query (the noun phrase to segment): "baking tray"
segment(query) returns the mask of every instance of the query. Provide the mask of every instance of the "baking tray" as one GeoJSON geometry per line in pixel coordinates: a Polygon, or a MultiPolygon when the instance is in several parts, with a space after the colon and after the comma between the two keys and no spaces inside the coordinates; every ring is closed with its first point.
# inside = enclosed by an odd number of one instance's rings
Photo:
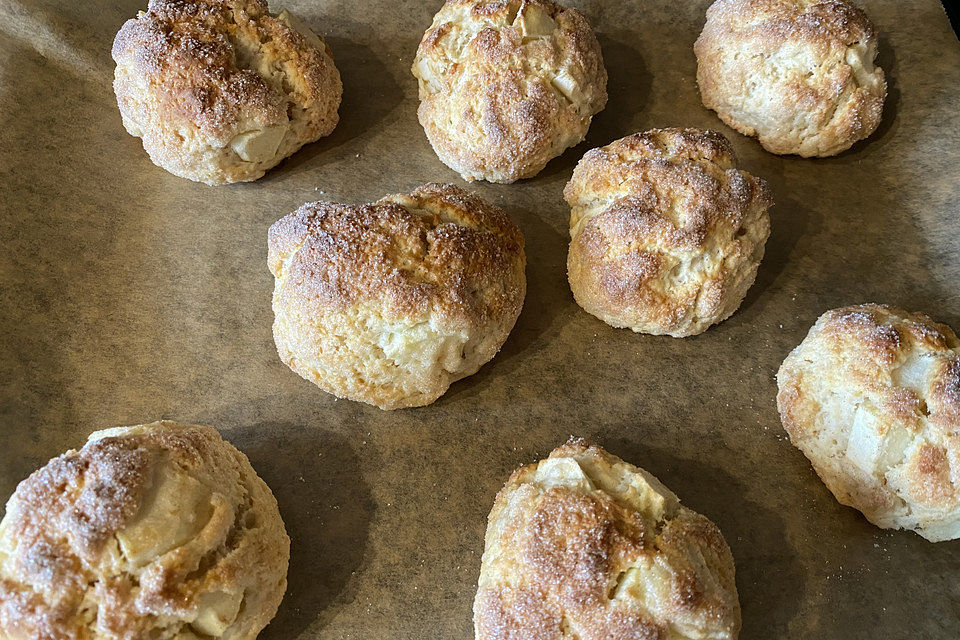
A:
{"type": "Polygon", "coordinates": [[[124,133],[112,93],[110,48],[115,31],[146,2],[0,0],[0,238],[0,500],[47,459],[81,443],[92,429],[166,418],[214,425],[244,451],[275,492],[293,544],[288,594],[263,638],[468,639],[487,512],[512,469],[543,456],[573,433],[587,437],[658,476],[685,504],[717,522],[734,552],[746,639],[954,639],[960,636],[960,541],[932,544],[909,532],[882,531],[836,502],[781,430],[775,406],[775,370],[824,309],[872,300],[925,311],[960,330],[960,187],[960,47],[937,0],[864,2],[881,34],[879,59],[890,86],[883,122],[871,138],[836,158],[817,160],[773,156],[729,129],[699,103],[692,46],[703,22],[707,1],[577,2],[598,32],[610,77],[608,106],[595,120],[586,142],[551,163],[538,177],[513,185],[471,184],[469,188],[509,210],[526,235],[528,292],[523,313],[500,355],[428,408],[389,412],[328,396],[286,369],[275,353],[271,332],[272,278],[265,265],[268,225],[309,199],[362,203],[430,181],[463,182],[434,156],[416,119],[417,87],[409,69],[419,39],[441,2],[413,0],[290,2],[288,6],[329,41],[345,85],[341,124],[330,137],[305,148],[256,183],[214,188],[179,179],[152,165],[137,140],[124,133]],[[649,337],[609,327],[576,307],[565,278],[568,214],[561,192],[582,152],[629,133],[662,126],[712,127],[730,137],[744,168],[768,180],[776,201],[765,261],[739,313],[695,338],[649,337]]]}

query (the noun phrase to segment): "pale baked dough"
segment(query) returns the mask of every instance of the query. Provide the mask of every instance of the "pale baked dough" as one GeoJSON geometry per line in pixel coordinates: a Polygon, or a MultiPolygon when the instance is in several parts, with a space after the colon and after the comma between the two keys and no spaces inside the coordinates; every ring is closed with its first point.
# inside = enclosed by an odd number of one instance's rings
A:
{"type": "Polygon", "coordinates": [[[7,640],[122,640],[151,638],[169,640],[253,640],[274,616],[286,588],[289,542],[274,497],[243,454],[224,441],[213,427],[158,423],[94,432],[83,448],[60,455],[21,483],[9,501],[0,528],[0,638],[7,640]]]}
{"type": "Polygon", "coordinates": [[[114,87],[125,129],[140,138],[153,163],[176,175],[212,185],[255,180],[303,145],[330,134],[336,125],[343,86],[326,43],[286,10],[275,17],[268,13],[265,0],[150,0],[148,11],[126,22],[117,34],[112,51],[116,66],[114,87]]]}
{"type": "Polygon", "coordinates": [[[506,183],[537,175],[551,159],[584,139],[593,116],[605,107],[607,76],[596,36],[581,13],[546,0],[447,0],[421,41],[412,69],[419,82],[419,119],[440,160],[467,179],[506,183]]]}
{"type": "Polygon", "coordinates": [[[476,640],[622,640],[640,638],[682,640],[733,640],[740,630],[740,608],[735,583],[733,556],[719,529],[706,518],[682,506],[674,494],[649,473],[583,441],[574,439],[553,451],[547,459],[515,471],[498,495],[489,518],[474,613],[476,640]]]}
{"type": "Polygon", "coordinates": [[[767,210],[773,202],[763,181],[737,169],[733,150],[728,141],[718,133],[693,129],[658,129],[626,137],[584,154],[563,194],[571,207],[568,278],[575,299],[582,308],[615,327],[627,327],[637,332],[682,337],[697,334],[735,313],[753,281],[771,228],[767,210]]]}
{"type": "Polygon", "coordinates": [[[452,382],[474,373],[500,350],[520,312],[526,290],[524,240],[518,228],[504,211],[456,187],[429,183],[406,195],[390,195],[373,204],[354,206],[319,202],[309,203],[274,224],[269,231],[269,267],[276,279],[273,301],[275,342],[281,359],[294,371],[333,395],[391,409],[427,405],[443,394],[452,382]]]}
{"type": "Polygon", "coordinates": [[[704,106],[716,111],[724,122],[745,135],[756,136],[765,149],[776,154],[796,154],[807,157],[836,155],[872,133],[880,123],[887,89],[883,71],[874,65],[877,48],[876,31],[867,16],[856,6],[839,0],[718,0],[708,9],[706,23],[694,49],[698,60],[698,81],[704,106]]]}
{"type": "Polygon", "coordinates": [[[881,305],[867,304],[828,311],[818,320],[802,343],[785,359],[778,373],[778,405],[784,427],[793,442],[810,460],[818,474],[840,503],[859,509],[868,520],[880,527],[910,529],[932,542],[960,538],[960,341],[950,328],[925,316],[881,305]]]}

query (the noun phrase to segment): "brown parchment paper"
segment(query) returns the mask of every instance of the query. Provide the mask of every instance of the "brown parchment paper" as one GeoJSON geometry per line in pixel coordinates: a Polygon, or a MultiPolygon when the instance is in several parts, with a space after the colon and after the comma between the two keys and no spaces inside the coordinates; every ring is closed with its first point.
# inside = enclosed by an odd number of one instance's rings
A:
{"type": "Polygon", "coordinates": [[[271,277],[265,265],[268,225],[307,200],[365,202],[430,181],[463,182],[432,153],[416,118],[417,85],[409,70],[418,41],[441,2],[378,0],[291,1],[288,6],[328,40],[346,85],[339,126],[331,136],[304,149],[256,183],[215,188],[176,178],[151,164],[138,141],[123,131],[111,88],[113,35],[146,1],[0,0],[0,299],[0,499],[6,499],[20,479],[97,428],[166,418],[214,425],[248,455],[276,494],[293,543],[288,594],[262,639],[472,638],[471,614],[487,512],[512,469],[543,456],[572,434],[583,435],[659,476],[690,507],[717,521],[734,551],[746,639],[960,638],[960,542],[929,543],[912,533],[881,531],[836,502],[781,430],[775,406],[775,370],[821,312],[836,306],[873,300],[926,311],[960,330],[960,187],[960,46],[936,0],[863,2],[881,32],[879,60],[891,85],[883,122],[872,139],[831,160],[776,157],[721,124],[698,100],[692,45],[703,23],[706,0],[569,1],[583,10],[598,32],[610,77],[608,108],[594,120],[587,142],[554,161],[536,178],[513,185],[474,184],[469,187],[510,211],[527,237],[528,293],[523,313],[500,355],[429,408],[389,412],[325,395],[280,363],[271,336],[271,277]],[[697,337],[680,340],[612,329],[576,307],[565,278],[568,214],[561,191],[582,152],[632,132],[671,124],[715,128],[730,137],[745,168],[769,181],[776,199],[772,233],[757,281],[737,315],[697,337]]]}

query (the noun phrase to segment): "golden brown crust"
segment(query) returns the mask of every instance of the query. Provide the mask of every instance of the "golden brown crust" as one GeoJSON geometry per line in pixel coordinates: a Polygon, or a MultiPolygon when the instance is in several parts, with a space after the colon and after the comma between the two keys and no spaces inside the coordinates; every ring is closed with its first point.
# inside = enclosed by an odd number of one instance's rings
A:
{"type": "Polygon", "coordinates": [[[633,331],[682,337],[699,333],[730,316],[737,308],[754,279],[769,232],[768,208],[773,204],[764,182],[735,168],[735,158],[729,142],[718,133],[693,129],[659,129],[626,137],[584,154],[563,194],[571,207],[571,241],[568,256],[568,278],[576,300],[584,309],[615,327],[630,327],[633,331]]]}
{"type": "Polygon", "coordinates": [[[274,615],[285,590],[289,545],[274,497],[241,453],[225,442],[213,428],[162,422],[95,433],[84,447],[56,458],[22,482],[8,503],[0,529],[0,637],[45,640],[109,639],[158,637],[195,640],[198,636],[253,639],[274,615]]]}
{"type": "Polygon", "coordinates": [[[744,134],[758,137],[763,147],[772,153],[827,157],[842,152],[857,141],[869,136],[879,125],[886,89],[883,71],[874,65],[877,45],[876,33],[869,19],[859,8],[841,0],[718,0],[708,9],[706,24],[694,47],[698,60],[698,80],[704,105],[716,111],[724,122],[744,134]]]}
{"type": "Polygon", "coordinates": [[[143,140],[144,147],[154,162],[174,174],[210,184],[254,180],[305,144],[329,134],[337,124],[342,85],[330,51],[324,42],[285,11],[276,17],[269,14],[264,0],[150,0],[148,11],[125,23],[116,36],[112,53],[117,65],[114,87],[126,129],[143,140]]]}
{"type": "Polygon", "coordinates": [[[280,358],[300,375],[338,396],[371,403],[386,409],[428,404],[444,393],[451,382],[471,374],[498,352],[519,314],[525,293],[523,238],[516,224],[500,209],[452,185],[427,184],[406,195],[387,196],[375,204],[354,206],[318,202],[308,204],[274,224],[269,233],[268,264],[276,279],[274,333],[280,358]]]}
{"type": "Polygon", "coordinates": [[[605,107],[607,77],[596,36],[580,12],[560,6],[548,0],[448,0],[435,17],[431,27],[422,38],[412,70],[419,81],[421,105],[418,111],[421,124],[440,159],[468,180],[482,179],[497,182],[511,182],[536,175],[550,159],[583,140],[593,116],[605,107]]]}
{"type": "Polygon", "coordinates": [[[740,610],[736,592],[732,554],[715,524],[680,505],[675,496],[651,475],[582,440],[572,440],[551,453],[547,460],[516,470],[497,497],[490,516],[474,614],[477,640],[542,640],[693,639],[736,639],[740,625],[740,610]]]}
{"type": "Polygon", "coordinates": [[[825,483],[841,503],[858,509],[872,522],[882,527],[911,529],[932,541],[960,538],[960,342],[949,327],[933,322],[929,317],[880,305],[867,304],[828,311],[819,319],[803,342],[785,359],[778,374],[778,404],[784,427],[794,444],[806,454],[825,483]]]}

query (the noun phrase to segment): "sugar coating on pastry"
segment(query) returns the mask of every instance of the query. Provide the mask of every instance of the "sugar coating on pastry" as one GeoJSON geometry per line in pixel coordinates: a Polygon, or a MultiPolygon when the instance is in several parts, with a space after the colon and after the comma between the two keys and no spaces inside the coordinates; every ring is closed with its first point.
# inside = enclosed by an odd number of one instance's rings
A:
{"type": "Polygon", "coordinates": [[[281,359],[294,371],[333,395],[390,409],[427,405],[442,395],[453,381],[473,374],[500,350],[521,311],[526,288],[524,241],[519,229],[504,211],[452,185],[427,184],[406,195],[390,195],[373,204],[355,206],[320,202],[309,203],[274,224],[269,231],[269,267],[276,279],[273,301],[275,342],[281,359]]]}
{"type": "Polygon", "coordinates": [[[213,427],[185,426],[166,421],[94,432],[81,450],[72,450],[52,460],[20,484],[9,501],[0,528],[0,637],[12,639],[107,640],[135,638],[252,640],[274,616],[286,588],[289,542],[273,495],[242,454],[223,440],[213,427]]]}
{"type": "Polygon", "coordinates": [[[775,154],[796,154],[806,157],[836,155],[874,132],[881,120],[886,87],[883,70],[873,64],[877,51],[877,35],[868,17],[856,6],[840,0],[717,0],[707,11],[706,24],[694,47],[698,62],[698,82],[704,106],[714,110],[725,123],[743,134],[757,137],[764,148],[775,154]]]}
{"type": "Polygon", "coordinates": [[[675,495],[652,475],[585,441],[573,438],[546,459],[515,471],[498,495],[489,518],[474,614],[476,640],[601,640],[637,638],[684,640],[733,640],[740,631],[740,613],[732,554],[719,529],[710,520],[682,506],[675,495]]]}
{"type": "Polygon", "coordinates": [[[631,135],[584,154],[563,194],[571,207],[568,279],[576,301],[585,310],[615,327],[629,327],[635,332],[682,337],[697,334],[734,314],[754,280],[771,227],[767,210],[773,203],[763,181],[737,169],[732,145],[719,133],[694,129],[658,129],[631,135]]]}
{"type": "Polygon", "coordinates": [[[873,303],[831,310],[821,316],[800,345],[785,359],[778,373],[778,405],[783,425],[793,444],[809,458],[815,470],[840,503],[856,508],[878,527],[912,530],[932,542],[960,538],[960,342],[952,329],[925,316],[873,303]]]}
{"type": "Polygon", "coordinates": [[[583,15],[575,9],[565,8],[548,0],[448,0],[436,15],[431,26],[422,38],[412,69],[419,82],[419,119],[440,160],[470,181],[480,179],[503,184],[539,174],[547,162],[584,139],[593,116],[605,107],[607,76],[597,39],[583,15]]]}
{"type": "Polygon", "coordinates": [[[116,64],[114,87],[124,126],[130,134],[140,138],[153,163],[176,175],[212,185],[255,180],[303,145],[330,134],[336,125],[343,86],[326,43],[287,10],[271,16],[265,0],[150,0],[148,10],[123,24],[114,41],[112,54],[116,64]]]}

